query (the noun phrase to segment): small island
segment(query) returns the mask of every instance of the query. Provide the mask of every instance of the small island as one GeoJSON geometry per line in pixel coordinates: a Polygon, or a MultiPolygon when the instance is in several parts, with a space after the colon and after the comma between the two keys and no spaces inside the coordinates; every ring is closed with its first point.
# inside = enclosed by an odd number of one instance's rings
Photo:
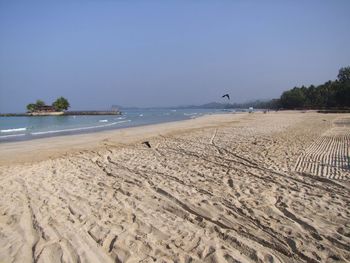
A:
{"type": "Polygon", "coordinates": [[[70,108],[70,104],[67,99],[63,97],[58,97],[51,105],[47,105],[43,100],[38,99],[35,103],[31,103],[26,106],[28,112],[24,113],[16,113],[0,114],[0,117],[31,116],[57,116],[78,115],[121,115],[120,111],[114,108],[112,110],[102,111],[95,111],[91,110],[85,111],[68,111],[68,108],[70,108]]]}
{"type": "Polygon", "coordinates": [[[35,102],[37,103],[31,103],[27,105],[27,115],[33,116],[37,116],[60,115],[64,115],[64,113],[70,106],[70,105],[67,99],[63,97],[59,97],[56,101],[51,104],[53,105],[46,105],[46,103],[40,99],[35,102]]]}

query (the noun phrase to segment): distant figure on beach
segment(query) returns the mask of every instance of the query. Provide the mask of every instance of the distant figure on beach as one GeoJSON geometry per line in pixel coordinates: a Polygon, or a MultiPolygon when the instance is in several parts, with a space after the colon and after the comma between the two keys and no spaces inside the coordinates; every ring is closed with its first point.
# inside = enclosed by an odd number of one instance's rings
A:
{"type": "Polygon", "coordinates": [[[248,113],[253,113],[254,110],[253,107],[249,107],[248,111],[250,112],[248,113]]]}
{"type": "Polygon", "coordinates": [[[225,94],[221,97],[223,98],[227,97],[229,101],[230,99],[230,98],[229,94],[225,94]]]}

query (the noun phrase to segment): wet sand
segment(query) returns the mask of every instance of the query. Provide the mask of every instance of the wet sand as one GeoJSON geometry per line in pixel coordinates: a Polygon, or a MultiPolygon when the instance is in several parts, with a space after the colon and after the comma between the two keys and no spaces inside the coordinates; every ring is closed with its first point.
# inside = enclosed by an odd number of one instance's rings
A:
{"type": "Polygon", "coordinates": [[[267,114],[258,113],[250,114],[214,115],[186,121],[91,134],[49,138],[32,141],[0,144],[0,262],[350,262],[350,171],[349,162],[350,134],[350,114],[320,114],[313,112],[272,112],[267,114]],[[150,141],[152,148],[148,148],[140,143],[144,140],[150,141]]]}

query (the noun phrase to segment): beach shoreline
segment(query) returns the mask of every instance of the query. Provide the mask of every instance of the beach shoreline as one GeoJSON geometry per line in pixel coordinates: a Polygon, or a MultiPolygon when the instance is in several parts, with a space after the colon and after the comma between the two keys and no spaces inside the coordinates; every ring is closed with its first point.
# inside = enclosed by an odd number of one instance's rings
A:
{"type": "Polygon", "coordinates": [[[226,262],[329,262],[336,260],[344,263],[350,260],[350,238],[349,234],[350,210],[350,164],[348,159],[350,142],[350,114],[321,114],[314,112],[283,111],[279,112],[244,114],[211,115],[189,120],[96,133],[47,138],[30,141],[0,144],[0,187],[2,195],[0,201],[0,262],[50,262],[62,259],[68,262],[226,262]],[[151,149],[141,143],[146,140],[150,142],[151,149]]]}
{"type": "MultiPolygon", "coordinates": [[[[111,144],[118,144],[122,145],[128,143],[133,143],[143,139],[155,137],[161,134],[163,135],[171,133],[180,133],[196,129],[220,125],[224,125],[231,122],[232,120],[237,121],[241,119],[244,115],[248,116],[248,113],[237,113],[229,114],[213,114],[201,116],[193,119],[166,122],[162,123],[145,125],[109,130],[95,131],[87,133],[57,136],[45,138],[39,138],[31,140],[4,142],[0,142],[0,165],[5,164],[21,163],[44,160],[48,158],[52,158],[60,156],[64,154],[87,150],[91,150],[95,148],[102,148],[106,145],[111,144]]],[[[259,111],[255,114],[261,114],[259,111]]]]}
{"type": "Polygon", "coordinates": [[[82,116],[78,115],[58,116],[44,116],[13,118],[15,117],[3,117],[0,126],[0,143],[5,142],[9,142],[24,141],[42,138],[70,135],[92,133],[103,131],[113,130],[125,128],[164,123],[190,119],[212,114],[227,114],[227,112],[222,112],[216,109],[213,110],[201,109],[194,110],[190,109],[181,109],[177,110],[167,109],[143,109],[141,110],[126,110],[121,116],[105,115],[98,115],[82,116]]]}

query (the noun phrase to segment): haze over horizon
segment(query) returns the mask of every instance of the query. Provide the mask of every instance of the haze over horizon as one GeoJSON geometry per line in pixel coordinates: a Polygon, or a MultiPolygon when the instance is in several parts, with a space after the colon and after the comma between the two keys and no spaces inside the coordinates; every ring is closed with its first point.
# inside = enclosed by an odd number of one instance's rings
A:
{"type": "Polygon", "coordinates": [[[73,109],[105,109],[113,105],[145,107],[158,107],[223,102],[221,94],[230,93],[232,102],[241,102],[279,97],[282,92],[295,86],[308,85],[317,85],[336,78],[339,68],[350,65],[350,36],[349,32],[350,18],[350,1],[270,1],[178,1],[174,2],[156,1],[96,1],[48,2],[0,1],[0,112],[22,112],[28,103],[41,99],[49,104],[60,96],[67,97],[73,109]]]}

